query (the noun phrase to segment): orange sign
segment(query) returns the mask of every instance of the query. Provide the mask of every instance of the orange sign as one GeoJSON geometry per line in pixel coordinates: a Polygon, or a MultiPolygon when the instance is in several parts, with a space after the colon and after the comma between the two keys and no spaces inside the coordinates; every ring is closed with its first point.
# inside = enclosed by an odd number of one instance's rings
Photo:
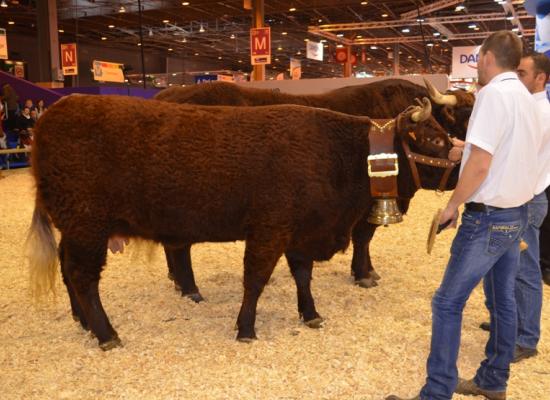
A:
{"type": "Polygon", "coordinates": [[[270,64],[271,62],[271,51],[270,28],[268,27],[264,28],[252,28],[250,32],[251,61],[251,65],[270,64]]]}
{"type": "Polygon", "coordinates": [[[77,50],[76,43],[72,43],[68,44],[60,44],[61,50],[61,56],[63,75],[78,75],[77,50]]]}
{"type": "Polygon", "coordinates": [[[351,62],[352,65],[355,65],[357,62],[357,58],[356,54],[352,53],[351,54],[351,58],[352,59],[348,60],[348,52],[347,48],[337,48],[336,51],[336,61],[339,63],[344,63],[351,62]]]}

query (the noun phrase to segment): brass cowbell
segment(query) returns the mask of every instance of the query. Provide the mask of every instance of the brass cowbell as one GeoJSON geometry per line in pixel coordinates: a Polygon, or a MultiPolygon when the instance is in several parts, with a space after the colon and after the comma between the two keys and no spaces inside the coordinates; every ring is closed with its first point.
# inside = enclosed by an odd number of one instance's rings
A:
{"type": "Polygon", "coordinates": [[[398,223],[402,222],[403,218],[401,213],[399,209],[395,198],[376,198],[370,214],[368,218],[368,222],[373,224],[382,225],[386,225],[398,223]]]}

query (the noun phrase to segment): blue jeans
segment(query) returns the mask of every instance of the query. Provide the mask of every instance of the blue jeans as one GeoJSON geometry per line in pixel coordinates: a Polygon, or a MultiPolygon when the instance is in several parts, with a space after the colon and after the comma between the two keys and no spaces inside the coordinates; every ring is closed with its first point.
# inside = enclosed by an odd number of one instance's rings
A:
{"type": "Polygon", "coordinates": [[[517,326],[516,304],[514,294],[515,282],[520,256],[519,246],[520,238],[527,222],[526,206],[506,209],[490,209],[485,212],[464,211],[462,221],[451,247],[451,255],[441,284],[432,299],[432,330],[431,349],[427,364],[427,381],[420,394],[422,400],[450,400],[457,385],[458,373],[456,364],[460,345],[462,314],[465,304],[474,288],[486,277],[487,306],[491,313],[492,329],[485,351],[487,359],[482,362],[475,378],[477,385],[488,390],[502,391],[506,389],[506,383],[509,376],[509,364],[513,358],[517,326]]]}
{"type": "Polygon", "coordinates": [[[548,210],[548,201],[545,192],[536,196],[527,204],[528,214],[528,224],[523,236],[524,241],[528,244],[528,248],[520,254],[520,266],[516,280],[515,297],[516,295],[518,322],[518,330],[516,342],[519,346],[532,349],[536,349],[540,336],[540,328],[542,301],[543,296],[541,271],[540,268],[540,249],[539,240],[540,228],[544,220],[548,210]]]}

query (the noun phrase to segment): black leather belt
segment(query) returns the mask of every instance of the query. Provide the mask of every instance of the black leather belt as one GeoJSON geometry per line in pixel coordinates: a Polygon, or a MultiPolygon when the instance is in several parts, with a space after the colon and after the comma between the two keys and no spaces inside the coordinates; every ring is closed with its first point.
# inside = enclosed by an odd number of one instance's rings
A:
{"type": "Polygon", "coordinates": [[[491,206],[486,205],[482,203],[470,202],[465,204],[465,208],[467,211],[476,212],[487,212],[493,210],[501,210],[502,208],[491,206]]]}

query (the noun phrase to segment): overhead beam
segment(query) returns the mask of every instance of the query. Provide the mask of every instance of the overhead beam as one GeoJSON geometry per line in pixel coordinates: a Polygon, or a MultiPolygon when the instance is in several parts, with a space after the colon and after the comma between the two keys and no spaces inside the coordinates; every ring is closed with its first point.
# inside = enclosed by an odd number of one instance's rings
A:
{"type": "MultiPolygon", "coordinates": [[[[397,43],[407,43],[422,42],[424,38],[420,35],[416,36],[400,37],[371,38],[353,40],[353,45],[377,45],[397,43]]],[[[458,40],[483,39],[487,37],[494,32],[491,31],[484,32],[478,32],[454,34],[453,38],[449,38],[449,41],[458,40]]],[[[524,36],[535,36],[535,29],[528,29],[523,32],[524,36]]]]}
{"type": "MultiPolygon", "coordinates": [[[[315,30],[330,31],[370,30],[373,29],[384,29],[394,27],[399,27],[416,24],[416,19],[411,19],[407,20],[377,21],[351,23],[331,24],[327,24],[316,26],[309,26],[310,33],[315,30]]],[[[496,12],[494,13],[488,13],[468,15],[463,15],[443,17],[433,18],[425,18],[422,24],[448,24],[465,23],[489,21],[499,21],[503,19],[506,14],[502,12],[496,12]]],[[[528,19],[535,19],[525,11],[516,13],[518,18],[528,19]]]]}
{"type": "Polygon", "coordinates": [[[413,10],[405,13],[400,14],[401,19],[412,19],[417,17],[419,13],[422,15],[426,15],[438,10],[450,7],[465,1],[461,0],[440,0],[428,5],[421,7],[417,10],[413,10]]]}

